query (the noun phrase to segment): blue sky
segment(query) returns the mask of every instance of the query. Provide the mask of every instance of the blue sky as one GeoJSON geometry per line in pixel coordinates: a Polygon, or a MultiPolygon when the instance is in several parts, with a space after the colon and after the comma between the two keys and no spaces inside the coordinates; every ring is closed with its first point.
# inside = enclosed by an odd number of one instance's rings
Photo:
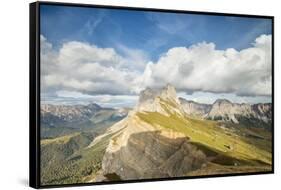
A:
{"type": "Polygon", "coordinates": [[[155,12],[149,12],[125,10],[104,9],[58,6],[42,5],[40,10],[41,12],[41,32],[55,47],[59,47],[64,41],[81,41],[95,44],[100,47],[113,47],[117,49],[120,44],[130,48],[140,49],[146,52],[152,60],[157,59],[160,54],[175,46],[188,46],[203,41],[215,43],[218,49],[234,48],[238,50],[249,47],[256,37],[262,34],[271,34],[271,20],[265,19],[247,18],[220,16],[212,16],[188,14],[159,13],[155,12]]]}
{"type": "MultiPolygon", "coordinates": [[[[167,57],[169,50],[179,47],[190,47],[197,44],[198,47],[205,46],[216,52],[220,50],[225,51],[230,48],[238,52],[247,49],[256,48],[261,46],[255,45],[257,38],[263,35],[271,38],[271,20],[267,19],[223,16],[187,14],[178,14],[158,12],[149,12],[125,10],[62,6],[48,5],[41,5],[40,9],[41,33],[47,45],[51,45],[51,50],[45,55],[47,60],[49,55],[61,57],[59,55],[65,47],[70,47],[69,42],[75,41],[85,45],[86,49],[95,49],[92,45],[98,48],[99,52],[110,48],[115,49],[113,53],[121,57],[129,64],[128,69],[126,69],[131,71],[127,75],[132,76],[136,73],[146,73],[148,64],[161,65],[161,58],[167,57]],[[134,68],[133,62],[141,62],[139,66],[134,68]]],[[[214,99],[221,96],[237,102],[267,102],[271,101],[271,96],[266,93],[261,92],[261,88],[268,91],[268,81],[271,76],[261,73],[258,79],[260,82],[259,86],[247,91],[247,86],[244,85],[234,84],[228,88],[219,88],[215,90],[204,88],[202,86],[189,88],[185,86],[179,86],[180,92],[185,97],[207,103],[206,97],[210,97],[209,104],[214,99]],[[239,89],[238,93],[232,89],[239,89]]],[[[50,84],[44,94],[43,99],[52,102],[54,96],[58,98],[59,91],[69,92],[70,95],[85,94],[87,100],[92,99],[96,101],[98,99],[87,96],[95,96],[100,97],[100,91],[81,89],[81,84],[78,88],[60,83],[49,88],[50,84]]],[[[126,89],[126,92],[119,94],[117,92],[107,93],[112,97],[109,102],[124,101],[130,100],[130,107],[136,99],[137,93],[129,94],[133,89],[126,89]],[[111,94],[131,96],[131,98],[114,98],[111,94]]],[[[78,74],[73,74],[73,76],[66,76],[66,78],[85,85],[96,81],[84,81],[80,78],[72,78],[78,74]]],[[[196,61],[192,60],[185,63],[188,66],[192,61],[191,70],[199,64],[192,63],[196,61]]],[[[254,78],[251,80],[247,76],[248,86],[253,85],[254,78]]],[[[267,68],[269,73],[271,66],[262,66],[261,70],[267,68]]],[[[235,77],[235,75],[225,79],[225,82],[235,77]]],[[[94,57],[83,62],[96,60],[94,57]]],[[[154,79],[160,76],[155,75],[150,78],[154,79]]],[[[93,64],[102,65],[101,61],[93,64]]],[[[46,71],[46,77],[48,77],[47,71],[52,70],[48,68],[46,71]]],[[[263,37],[258,43],[263,43],[263,37]]],[[[47,61],[45,62],[41,64],[51,64],[47,61]]],[[[167,82],[179,81],[175,79],[167,82]]],[[[64,98],[72,99],[68,95],[64,98]]],[[[183,54],[172,55],[176,57],[183,54]]],[[[246,69],[251,70],[247,65],[246,69]]],[[[116,73],[124,72],[124,67],[122,71],[116,73]]],[[[121,69],[118,65],[117,69],[121,69]]],[[[242,73],[237,72],[238,75],[242,73]]]]}

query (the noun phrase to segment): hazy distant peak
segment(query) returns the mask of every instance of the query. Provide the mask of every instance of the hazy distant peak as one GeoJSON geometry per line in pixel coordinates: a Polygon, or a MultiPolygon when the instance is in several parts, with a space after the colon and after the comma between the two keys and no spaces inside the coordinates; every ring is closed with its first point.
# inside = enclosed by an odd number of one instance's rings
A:
{"type": "Polygon", "coordinates": [[[147,101],[151,101],[161,93],[157,90],[151,89],[152,88],[147,88],[145,89],[140,92],[139,99],[139,103],[142,103],[147,101]]]}
{"type": "Polygon", "coordinates": [[[192,104],[205,105],[212,105],[210,104],[204,103],[200,103],[193,100],[188,100],[184,98],[180,97],[179,96],[179,101],[182,103],[188,103],[192,104]]]}
{"type": "Polygon", "coordinates": [[[87,105],[87,107],[96,109],[101,108],[101,106],[95,103],[91,103],[87,105]]]}
{"type": "Polygon", "coordinates": [[[175,88],[175,87],[170,84],[167,84],[161,91],[161,97],[164,99],[168,99],[178,101],[177,94],[175,88]]]}
{"type": "Polygon", "coordinates": [[[216,104],[232,104],[232,102],[226,99],[218,99],[213,103],[216,104]]]}
{"type": "Polygon", "coordinates": [[[203,104],[196,102],[192,100],[187,100],[183,98],[179,98],[180,103],[185,113],[189,115],[194,115],[203,117],[204,116],[210,111],[212,105],[208,104],[203,104]]]}
{"type": "Polygon", "coordinates": [[[167,85],[163,87],[162,90],[163,91],[168,91],[172,92],[172,91],[176,92],[175,87],[169,83],[167,84],[165,84],[167,85]]]}

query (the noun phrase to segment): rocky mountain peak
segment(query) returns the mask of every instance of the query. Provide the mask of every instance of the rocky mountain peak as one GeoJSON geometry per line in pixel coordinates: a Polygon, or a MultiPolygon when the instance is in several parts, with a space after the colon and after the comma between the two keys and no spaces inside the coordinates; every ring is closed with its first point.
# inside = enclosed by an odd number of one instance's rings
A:
{"type": "Polygon", "coordinates": [[[100,109],[101,107],[101,106],[95,103],[91,103],[86,106],[93,109],[100,109]]]}
{"type": "Polygon", "coordinates": [[[171,84],[167,84],[161,91],[161,93],[160,97],[164,99],[174,100],[178,102],[178,100],[175,88],[171,84]]]}
{"type": "Polygon", "coordinates": [[[148,87],[148,88],[145,89],[140,92],[139,99],[139,104],[144,103],[142,102],[152,101],[158,96],[160,95],[160,91],[155,89],[152,89],[148,87]]]}
{"type": "Polygon", "coordinates": [[[157,97],[159,97],[165,100],[171,100],[178,101],[178,100],[175,88],[170,84],[168,84],[164,87],[159,89],[153,89],[148,87],[142,91],[140,93],[139,99],[139,103],[147,102],[151,102],[157,97]]]}
{"type": "Polygon", "coordinates": [[[198,103],[196,102],[191,100],[187,100],[183,98],[179,98],[179,100],[184,111],[187,115],[197,116],[204,117],[210,110],[212,106],[213,105],[207,104],[198,103]]]}
{"type": "Polygon", "coordinates": [[[139,102],[135,109],[137,111],[156,112],[161,113],[165,115],[169,115],[171,113],[176,113],[181,114],[182,112],[179,99],[178,99],[175,88],[170,84],[167,84],[165,87],[158,89],[147,88],[140,93],[139,102]]]}
{"type": "Polygon", "coordinates": [[[226,99],[218,99],[214,102],[214,106],[215,104],[220,105],[226,104],[224,105],[231,104],[232,104],[232,102],[226,99]]]}

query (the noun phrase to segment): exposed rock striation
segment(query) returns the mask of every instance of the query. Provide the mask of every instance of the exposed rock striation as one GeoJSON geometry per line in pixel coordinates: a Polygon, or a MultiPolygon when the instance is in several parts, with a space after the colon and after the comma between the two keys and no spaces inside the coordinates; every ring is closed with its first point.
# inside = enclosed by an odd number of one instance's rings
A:
{"type": "MultiPolygon", "coordinates": [[[[219,114],[221,121],[230,121],[236,123],[242,120],[239,116],[253,116],[264,121],[268,121],[267,118],[271,117],[269,111],[271,108],[271,104],[248,105],[249,104],[234,104],[227,100],[218,100],[212,105],[198,103],[182,99],[178,99],[175,89],[170,84],[165,87],[157,90],[148,88],[141,92],[138,104],[125,118],[109,128],[105,134],[93,142],[90,146],[99,143],[99,139],[111,136],[102,161],[102,169],[101,173],[102,177],[97,177],[97,179],[110,180],[122,180],[171,177],[185,176],[192,171],[203,168],[208,162],[209,156],[205,151],[206,149],[201,147],[189,138],[187,133],[184,133],[185,129],[179,131],[175,123],[171,123],[170,121],[180,122],[185,120],[186,124],[182,128],[189,127],[191,121],[198,125],[198,121],[189,120],[186,116],[191,115],[201,116],[203,120],[208,117],[216,120],[219,114]],[[156,118],[162,121],[156,123],[151,122],[150,118],[156,118]],[[145,114],[145,119],[140,116],[145,114]],[[168,122],[168,127],[164,123],[168,122]]],[[[202,134],[209,138],[209,134],[205,134],[204,125],[197,129],[193,128],[188,130],[194,138],[199,136],[194,133],[202,134]]],[[[227,154],[227,151],[234,151],[227,145],[223,145],[220,152],[227,154]]],[[[216,143],[214,138],[212,138],[212,143],[216,143]]],[[[208,146],[209,141],[203,146],[208,146]]],[[[232,139],[227,142],[232,142],[232,139]]]]}
{"type": "Polygon", "coordinates": [[[206,162],[206,158],[205,154],[190,143],[188,137],[181,133],[170,129],[164,129],[159,126],[155,126],[144,121],[139,118],[136,113],[141,112],[149,114],[150,113],[157,112],[166,116],[173,115],[180,117],[184,115],[184,112],[177,97],[175,89],[171,85],[167,85],[165,88],[158,90],[147,89],[141,92],[139,102],[134,111],[131,111],[126,118],[114,125],[108,130],[107,134],[113,134],[112,131],[118,131],[113,136],[110,141],[103,158],[102,165],[103,175],[109,180],[120,179],[124,180],[166,177],[184,176],[186,173],[199,168],[206,162]]]}
{"type": "Polygon", "coordinates": [[[229,121],[235,123],[240,123],[246,120],[251,122],[261,122],[270,124],[272,119],[271,117],[272,113],[272,107],[270,103],[264,104],[265,103],[255,104],[253,105],[242,103],[243,104],[233,103],[228,100],[222,99],[218,99],[220,100],[215,101],[210,111],[207,115],[207,117],[214,120],[229,121]]]}
{"type": "Polygon", "coordinates": [[[102,165],[103,174],[110,180],[115,180],[110,177],[114,176],[124,180],[166,177],[184,176],[188,172],[200,168],[206,161],[206,157],[204,153],[197,149],[194,145],[190,144],[188,138],[182,134],[174,131],[169,131],[159,130],[142,121],[135,116],[130,118],[128,125],[120,135],[112,139],[107,147],[106,152],[103,158],[102,165]]]}
{"type": "Polygon", "coordinates": [[[139,101],[135,109],[135,112],[157,112],[167,116],[172,113],[175,114],[183,116],[184,115],[184,111],[181,106],[178,97],[177,97],[175,88],[171,85],[169,84],[164,87],[165,88],[159,89],[152,89],[148,88],[144,90],[140,93],[140,96],[139,101]]]}
{"type": "Polygon", "coordinates": [[[195,116],[204,117],[208,114],[212,107],[212,105],[208,104],[201,104],[193,101],[187,100],[186,100],[183,98],[179,98],[181,105],[184,110],[184,112],[188,115],[195,116]]]}
{"type": "Polygon", "coordinates": [[[260,125],[256,123],[260,123],[271,125],[272,119],[272,104],[270,103],[248,104],[243,103],[241,104],[237,103],[233,103],[228,100],[224,99],[220,99],[216,100],[213,104],[203,104],[192,101],[187,100],[180,98],[181,105],[185,113],[189,116],[193,116],[200,117],[203,119],[208,119],[234,123],[238,124],[239,123],[245,123],[253,125],[260,125]]]}

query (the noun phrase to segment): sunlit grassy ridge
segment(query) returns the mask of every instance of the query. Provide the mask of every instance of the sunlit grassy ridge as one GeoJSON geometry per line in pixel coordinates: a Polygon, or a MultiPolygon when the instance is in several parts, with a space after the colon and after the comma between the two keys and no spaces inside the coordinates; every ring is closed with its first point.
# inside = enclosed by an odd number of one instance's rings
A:
{"type": "Polygon", "coordinates": [[[41,144],[42,146],[45,145],[52,143],[60,143],[64,144],[68,142],[71,138],[76,136],[80,134],[78,131],[77,133],[75,133],[68,135],[63,136],[56,138],[51,139],[47,139],[41,140],[41,144]]]}
{"type": "Polygon", "coordinates": [[[267,164],[271,164],[271,153],[262,149],[258,148],[252,144],[248,143],[241,138],[236,134],[231,131],[224,128],[219,127],[217,122],[204,120],[198,120],[196,119],[179,117],[178,115],[174,114],[167,116],[161,114],[157,112],[145,112],[141,113],[137,113],[137,116],[144,121],[156,127],[168,128],[182,133],[189,137],[191,142],[199,143],[220,154],[232,157],[237,159],[246,161],[251,162],[259,161],[267,164]]]}

